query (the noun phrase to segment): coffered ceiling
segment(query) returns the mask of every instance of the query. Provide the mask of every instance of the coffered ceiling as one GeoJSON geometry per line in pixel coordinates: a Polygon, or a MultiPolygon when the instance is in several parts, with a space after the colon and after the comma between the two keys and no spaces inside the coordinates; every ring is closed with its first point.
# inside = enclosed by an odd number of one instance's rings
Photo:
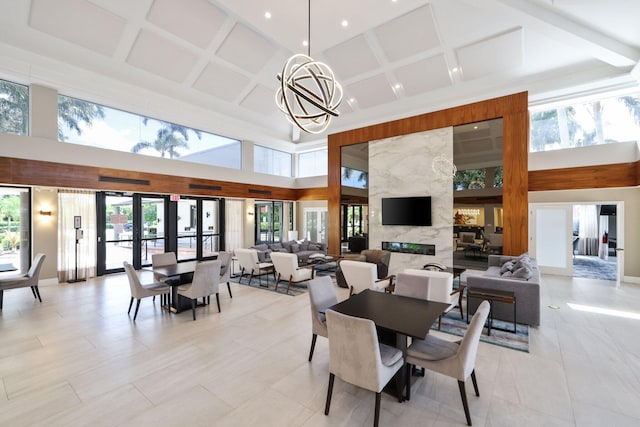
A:
{"type": "MultiPolygon", "coordinates": [[[[640,0],[368,0],[312,0],[311,5],[311,56],[330,65],[344,88],[345,98],[327,133],[422,113],[517,91],[529,90],[532,98],[573,85],[634,84],[631,73],[640,58],[640,0]]],[[[275,106],[276,75],[290,54],[307,52],[302,43],[307,39],[307,0],[0,0],[0,77],[91,94],[92,101],[134,110],[148,94],[159,95],[210,113],[233,124],[223,128],[230,137],[256,139],[256,135],[283,141],[304,142],[308,137],[299,138],[275,106]],[[95,85],[96,78],[121,87],[119,100],[108,85],[95,85]]],[[[177,107],[168,102],[164,106],[147,105],[149,111],[134,111],[170,120],[177,107]]],[[[189,124],[210,131],[219,131],[214,123],[189,124]]]]}

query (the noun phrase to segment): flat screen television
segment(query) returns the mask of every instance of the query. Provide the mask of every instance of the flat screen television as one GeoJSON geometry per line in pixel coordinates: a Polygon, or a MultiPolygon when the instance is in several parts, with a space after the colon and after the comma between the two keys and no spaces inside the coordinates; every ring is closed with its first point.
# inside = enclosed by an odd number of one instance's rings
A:
{"type": "Polygon", "coordinates": [[[431,203],[431,196],[424,196],[422,197],[404,197],[382,198],[382,225],[401,225],[424,226],[432,226],[431,203]]]}

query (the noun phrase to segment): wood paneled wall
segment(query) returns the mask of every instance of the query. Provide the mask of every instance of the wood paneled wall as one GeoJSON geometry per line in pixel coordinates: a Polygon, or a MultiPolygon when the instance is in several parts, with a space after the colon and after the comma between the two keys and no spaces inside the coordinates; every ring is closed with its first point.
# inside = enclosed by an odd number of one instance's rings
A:
{"type": "Polygon", "coordinates": [[[627,163],[599,165],[580,167],[552,169],[548,170],[538,170],[529,172],[529,191],[567,190],[578,189],[603,188],[627,187],[640,185],[640,161],[627,163]]]}
{"type": "Polygon", "coordinates": [[[328,176],[329,194],[328,201],[329,233],[328,244],[330,253],[340,253],[340,187],[341,147],[391,137],[447,127],[499,118],[503,118],[503,149],[504,183],[503,191],[504,209],[504,254],[520,254],[528,249],[528,139],[529,135],[528,98],[527,92],[515,94],[389,122],[329,135],[328,140],[328,176]]]}
{"type": "Polygon", "coordinates": [[[0,157],[0,182],[5,184],[100,190],[127,191],[145,193],[195,195],[218,197],[229,197],[273,200],[327,200],[327,188],[293,189],[231,182],[138,172],[118,169],[102,168],[4,157],[0,157]]]}

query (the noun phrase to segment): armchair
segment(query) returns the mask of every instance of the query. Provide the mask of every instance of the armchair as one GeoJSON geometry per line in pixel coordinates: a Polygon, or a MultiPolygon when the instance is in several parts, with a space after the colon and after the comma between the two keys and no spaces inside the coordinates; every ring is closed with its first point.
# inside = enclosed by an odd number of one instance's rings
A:
{"type": "Polygon", "coordinates": [[[299,283],[308,281],[314,278],[315,272],[315,266],[308,268],[302,268],[298,267],[298,259],[297,254],[280,252],[272,252],[271,258],[274,268],[277,273],[277,277],[275,287],[276,292],[278,285],[281,280],[288,280],[288,284],[286,292],[288,294],[291,284],[299,283]]]}
{"type": "Polygon", "coordinates": [[[488,235],[487,244],[486,248],[488,253],[502,254],[503,248],[503,234],[495,233],[489,233],[488,235]]]}
{"type": "Polygon", "coordinates": [[[381,291],[384,290],[392,284],[394,276],[390,276],[380,279],[377,276],[377,268],[375,264],[365,262],[350,260],[343,260],[340,264],[347,284],[350,289],[349,296],[367,289],[372,289],[381,291]]]}
{"type": "Polygon", "coordinates": [[[475,244],[475,239],[476,233],[474,232],[459,232],[458,235],[458,239],[456,245],[456,251],[460,248],[465,249],[470,245],[475,244]]]}

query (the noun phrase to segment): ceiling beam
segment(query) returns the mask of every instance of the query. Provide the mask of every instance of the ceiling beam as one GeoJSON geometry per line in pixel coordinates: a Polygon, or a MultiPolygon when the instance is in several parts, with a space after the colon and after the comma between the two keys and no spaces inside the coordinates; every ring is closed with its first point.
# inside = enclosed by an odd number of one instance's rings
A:
{"type": "Polygon", "coordinates": [[[496,0],[499,2],[521,13],[527,17],[551,27],[564,33],[570,37],[563,37],[561,41],[574,46],[588,53],[598,59],[616,67],[629,67],[635,65],[640,58],[640,52],[636,49],[611,37],[560,14],[554,9],[526,0],[496,0]]]}

